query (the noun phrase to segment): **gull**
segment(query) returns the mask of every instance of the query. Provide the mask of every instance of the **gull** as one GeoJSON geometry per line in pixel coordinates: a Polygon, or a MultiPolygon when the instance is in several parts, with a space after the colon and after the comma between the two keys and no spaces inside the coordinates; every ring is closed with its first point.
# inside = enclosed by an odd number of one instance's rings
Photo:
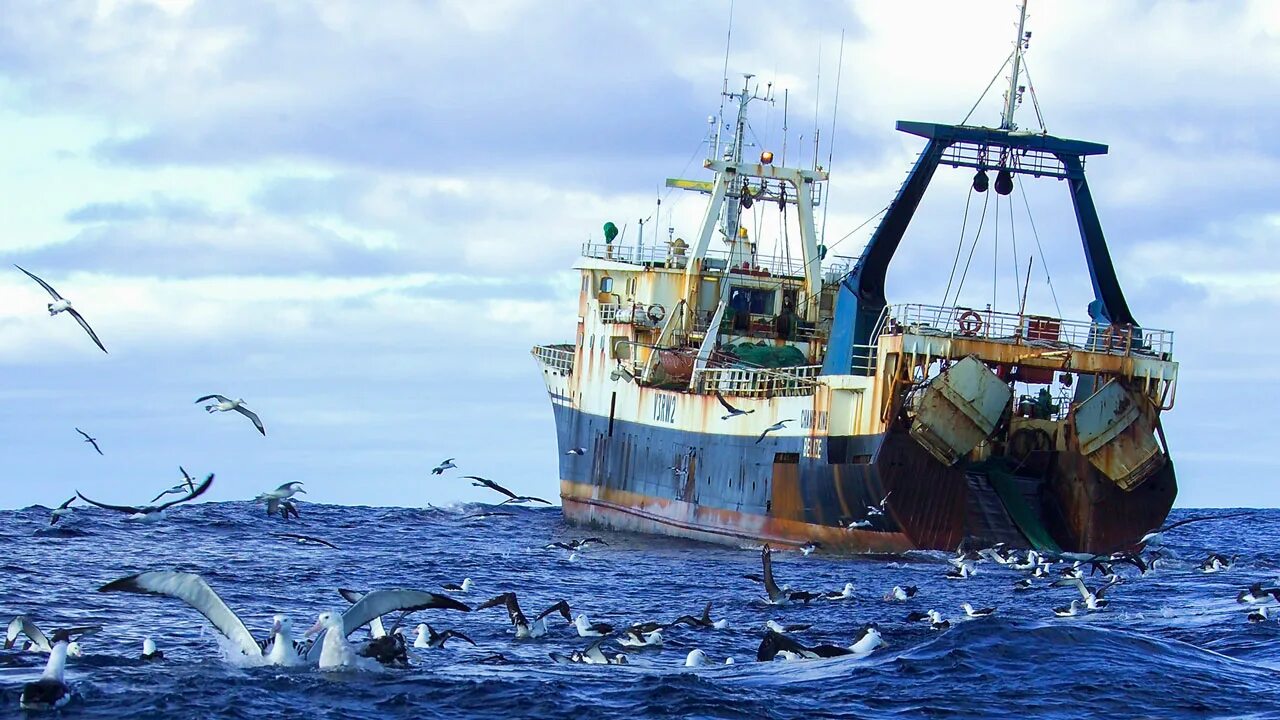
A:
{"type": "Polygon", "coordinates": [[[442,475],[446,469],[452,469],[457,467],[453,462],[455,458],[450,458],[445,460],[431,470],[432,474],[437,475],[442,475]]]}
{"type": "Polygon", "coordinates": [[[314,544],[331,548],[336,550],[338,547],[330,542],[323,539],[305,535],[290,533],[275,533],[276,537],[295,540],[297,544],[314,544]]]}
{"type": "Polygon", "coordinates": [[[1163,544],[1164,534],[1173,529],[1193,523],[1209,520],[1222,520],[1252,514],[1251,512],[1237,512],[1224,515],[1208,516],[1200,516],[1177,521],[1152,530],[1144,535],[1137,543],[1138,549],[1144,549],[1149,546],[1154,548],[1163,544]]]}
{"type": "Polygon", "coordinates": [[[99,455],[104,455],[97,443],[97,439],[92,437],[76,426],[75,430],[85,438],[84,442],[90,443],[99,455]]]}
{"type": "Polygon", "coordinates": [[[727,618],[713,621],[710,616],[711,602],[708,601],[700,618],[689,615],[684,615],[678,618],[669,625],[673,626],[683,624],[699,628],[727,629],[729,625],[727,618]]]}
{"type": "Polygon", "coordinates": [[[77,496],[89,504],[106,509],[122,512],[127,514],[126,520],[134,522],[147,523],[154,523],[162,520],[164,511],[175,505],[195,499],[206,492],[213,482],[214,474],[210,473],[201,484],[185,496],[159,505],[135,506],[121,506],[105,504],[89,499],[77,491],[77,496]]]}
{"type": "Polygon", "coordinates": [[[280,511],[280,504],[299,493],[304,493],[308,492],[302,488],[303,483],[299,481],[292,481],[280,485],[274,490],[260,494],[255,498],[255,502],[266,502],[267,516],[273,515],[280,511]]]}
{"type": "Polygon", "coordinates": [[[59,506],[51,511],[50,516],[50,526],[55,525],[62,516],[69,515],[72,511],[70,505],[79,497],[74,495],[59,506]]]}
{"type": "Polygon", "coordinates": [[[493,481],[477,476],[463,476],[463,479],[473,480],[472,485],[478,487],[486,487],[509,497],[509,499],[500,504],[505,504],[513,502],[520,503],[529,501],[538,502],[545,504],[551,504],[549,501],[539,498],[527,496],[520,496],[493,481]]]}
{"type": "Polygon", "coordinates": [[[786,419],[778,421],[764,430],[755,442],[758,444],[763,441],[766,436],[771,432],[783,430],[788,422],[794,422],[794,419],[786,419]]]}
{"type": "Polygon", "coordinates": [[[98,631],[97,627],[79,627],[58,630],[53,633],[49,659],[41,676],[38,680],[26,684],[20,693],[19,703],[21,710],[52,710],[65,705],[71,698],[71,691],[65,680],[65,665],[68,656],[76,656],[80,654],[72,638],[98,631]]]}
{"type": "Polygon", "coordinates": [[[476,646],[475,641],[462,633],[451,629],[437,633],[429,624],[423,623],[417,626],[414,647],[439,649],[444,647],[448,640],[452,638],[457,638],[476,646]]]}
{"type": "Polygon", "coordinates": [[[196,399],[196,404],[210,400],[217,400],[215,404],[206,405],[205,408],[208,413],[235,411],[249,418],[261,434],[265,436],[265,429],[258,415],[244,407],[244,399],[233,400],[218,394],[212,394],[196,399]]]}
{"type": "Polygon", "coordinates": [[[470,591],[475,585],[471,579],[468,577],[463,580],[461,584],[449,583],[442,585],[442,589],[450,591],[465,593],[470,591]]]}
{"type": "Polygon", "coordinates": [[[190,493],[195,490],[195,481],[182,466],[178,466],[183,476],[183,482],[179,483],[155,496],[151,502],[155,502],[166,495],[190,493]]]}
{"type": "Polygon", "coordinates": [[[734,417],[747,415],[756,411],[754,410],[742,410],[731,405],[724,397],[719,390],[715,390],[715,395],[719,402],[724,407],[728,414],[722,416],[721,420],[727,420],[734,417]]]}
{"type": "Polygon", "coordinates": [[[575,447],[566,451],[564,455],[582,456],[586,453],[586,449],[581,447],[575,447]]]}
{"type": "Polygon", "coordinates": [[[914,597],[918,591],[918,586],[911,585],[906,587],[896,586],[884,596],[884,600],[890,602],[902,602],[914,597]]]}
{"type": "Polygon", "coordinates": [[[106,353],[106,348],[84,318],[73,308],[70,302],[65,299],[49,284],[35,275],[15,264],[18,269],[42,286],[53,298],[54,302],[48,304],[48,311],[51,317],[61,312],[66,312],[76,319],[76,320],[101,350],[106,353]]]}
{"type": "Polygon", "coordinates": [[[614,627],[607,623],[591,623],[585,614],[579,613],[574,621],[577,631],[580,637],[601,637],[613,633],[614,627]]]}
{"type": "Polygon", "coordinates": [[[476,611],[503,604],[507,610],[512,624],[515,630],[516,639],[536,639],[545,636],[548,631],[546,617],[551,614],[557,612],[569,623],[573,623],[569,606],[566,601],[560,600],[536,617],[533,623],[529,621],[521,610],[515,593],[507,592],[494,597],[477,607],[476,611]]]}
{"type": "Polygon", "coordinates": [[[994,607],[990,607],[978,609],[973,608],[971,604],[966,602],[961,605],[967,616],[973,618],[978,618],[990,616],[995,612],[996,608],[994,607]]]}

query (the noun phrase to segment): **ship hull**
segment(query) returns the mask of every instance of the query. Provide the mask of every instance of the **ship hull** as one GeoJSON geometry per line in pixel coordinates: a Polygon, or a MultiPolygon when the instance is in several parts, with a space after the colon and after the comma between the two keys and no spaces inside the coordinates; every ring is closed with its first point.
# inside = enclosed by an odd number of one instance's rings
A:
{"type": "Polygon", "coordinates": [[[910,437],[903,425],[894,422],[884,434],[824,438],[823,453],[813,453],[803,437],[767,436],[758,443],[753,437],[678,429],[596,415],[553,401],[561,454],[561,497],[567,522],[620,531],[665,535],[738,546],[762,543],[797,546],[814,541],[830,551],[857,553],[898,553],[914,549],[952,550],[963,543],[1038,547],[1083,552],[1108,552],[1133,546],[1145,532],[1162,524],[1177,491],[1172,465],[1168,463],[1137,488],[1124,492],[1072,453],[1058,452],[1036,464],[1039,474],[996,476],[972,465],[943,466],[910,437]],[[867,512],[888,496],[883,516],[867,512]],[[584,448],[583,455],[565,454],[568,448],[584,448]]]}

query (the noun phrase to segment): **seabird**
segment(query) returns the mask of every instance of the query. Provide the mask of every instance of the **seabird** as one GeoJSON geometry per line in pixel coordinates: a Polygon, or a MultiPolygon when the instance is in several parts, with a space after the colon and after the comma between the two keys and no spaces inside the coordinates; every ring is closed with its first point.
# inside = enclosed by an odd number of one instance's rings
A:
{"type": "Polygon", "coordinates": [[[292,481],[280,485],[274,490],[260,494],[255,498],[255,502],[265,502],[268,517],[280,511],[281,503],[299,493],[304,493],[308,492],[302,488],[303,483],[299,481],[292,481]]]}
{"type": "Polygon", "coordinates": [[[444,647],[447,641],[452,638],[457,638],[476,646],[476,642],[463,633],[450,629],[438,633],[428,624],[422,623],[417,626],[414,647],[439,649],[444,647]]]}
{"type": "Polygon", "coordinates": [[[550,501],[540,498],[532,496],[517,496],[498,503],[499,506],[511,504],[512,505],[520,505],[535,502],[550,505],[550,501]]]}
{"type": "Polygon", "coordinates": [[[50,653],[52,649],[52,645],[47,636],[25,615],[18,615],[12,619],[7,628],[6,637],[4,645],[4,649],[12,649],[20,635],[24,635],[28,638],[21,649],[25,651],[41,653],[50,653]]]}
{"type": "Polygon", "coordinates": [[[811,541],[807,542],[799,548],[802,553],[806,557],[822,546],[818,543],[811,541]]]}
{"type": "Polygon", "coordinates": [[[569,449],[564,453],[567,455],[580,456],[584,455],[586,451],[585,448],[579,447],[569,449]]]}
{"type": "Polygon", "coordinates": [[[785,429],[786,423],[796,421],[793,419],[785,419],[779,421],[768,427],[764,430],[755,442],[757,444],[763,441],[766,436],[771,432],[775,432],[785,429]]]}
{"type": "MultiPolygon", "coordinates": [[[[388,634],[382,622],[381,616],[371,619],[368,624],[369,628],[369,636],[371,640],[376,640],[384,637],[388,634]]],[[[353,605],[361,600],[368,592],[339,588],[336,592],[349,603],[353,605]]]]}
{"type": "Polygon", "coordinates": [[[24,686],[19,699],[20,708],[24,710],[52,710],[64,705],[71,699],[71,691],[65,680],[65,666],[68,655],[79,655],[78,651],[73,651],[71,638],[95,632],[99,628],[93,627],[80,627],[54,631],[51,641],[50,656],[43,673],[39,679],[24,686]]]}
{"type": "Polygon", "coordinates": [[[294,640],[291,618],[277,613],[273,618],[273,623],[271,637],[266,642],[261,644],[262,651],[268,663],[277,666],[289,666],[302,664],[304,655],[304,646],[294,640]]]}
{"type": "Polygon", "coordinates": [[[265,429],[258,415],[244,407],[244,399],[233,400],[218,394],[212,394],[196,399],[195,404],[210,400],[216,400],[216,403],[204,406],[208,413],[235,411],[249,418],[261,434],[265,436],[265,429]]]}
{"type": "Polygon", "coordinates": [[[854,585],[852,582],[847,582],[842,591],[831,591],[820,594],[821,599],[832,601],[836,601],[850,599],[853,597],[854,585]]]}
{"type": "Polygon", "coordinates": [[[529,622],[521,610],[515,593],[507,592],[492,598],[479,606],[475,610],[481,610],[499,605],[504,605],[508,612],[510,620],[515,630],[516,639],[536,639],[545,636],[548,631],[546,616],[558,612],[568,623],[574,623],[569,606],[567,602],[563,600],[557,602],[537,616],[533,622],[529,622]]]}
{"type": "Polygon", "coordinates": [[[72,511],[70,505],[79,497],[74,495],[56,508],[51,511],[50,516],[50,525],[52,526],[56,524],[60,518],[71,513],[72,511]]]}
{"type": "Polygon", "coordinates": [[[765,630],[780,634],[785,634],[795,632],[801,632],[810,629],[813,625],[804,623],[790,624],[784,625],[771,619],[765,622],[765,630]]]}
{"type": "Polygon", "coordinates": [[[442,590],[464,593],[469,592],[475,585],[471,579],[468,577],[463,580],[461,584],[451,583],[446,583],[442,586],[442,590]]]}
{"type": "Polygon", "coordinates": [[[543,549],[561,549],[569,551],[574,551],[583,549],[587,546],[592,544],[607,545],[609,544],[596,536],[583,539],[576,539],[568,541],[558,541],[546,545],[543,549]]]}
{"type": "Polygon", "coordinates": [[[769,545],[765,543],[761,552],[763,571],[762,581],[768,595],[768,603],[772,605],[781,605],[791,602],[802,602],[807,603],[822,596],[820,594],[803,591],[790,591],[789,587],[780,588],[776,583],[773,576],[771,556],[772,551],[769,545]]]}
{"type": "Polygon", "coordinates": [[[450,458],[445,460],[431,470],[432,474],[437,475],[442,475],[446,469],[452,469],[457,467],[453,462],[455,458],[450,458]]]}
{"type": "Polygon", "coordinates": [[[937,611],[931,609],[926,613],[931,624],[931,628],[935,630],[942,630],[947,628],[950,626],[950,622],[942,617],[937,611]]]}
{"type": "Polygon", "coordinates": [[[139,659],[146,661],[156,661],[164,659],[164,655],[163,651],[158,650],[154,641],[151,637],[145,637],[143,644],[143,649],[139,659]]]}
{"type": "Polygon", "coordinates": [[[164,511],[175,505],[195,499],[206,492],[213,482],[214,474],[210,473],[205,480],[186,496],[158,505],[136,506],[120,506],[104,504],[87,498],[77,491],[77,496],[89,504],[106,509],[113,510],[127,514],[126,520],[135,522],[148,523],[155,523],[162,519],[164,511]]]}
{"type": "Polygon", "coordinates": [[[347,642],[347,637],[358,628],[369,624],[376,619],[393,612],[408,613],[426,609],[447,609],[470,612],[470,607],[450,597],[420,590],[396,589],[369,591],[340,615],[332,610],[318,615],[317,623],[308,630],[307,635],[325,633],[310,648],[307,655],[308,661],[317,663],[321,670],[338,670],[356,667],[355,656],[371,658],[382,664],[407,665],[408,656],[406,640],[401,632],[395,631],[364,644],[358,652],[347,642]]]}
{"type": "Polygon", "coordinates": [[[300,513],[297,502],[291,498],[280,501],[279,506],[279,513],[282,519],[287,522],[291,516],[300,520],[300,513]]]}
{"type": "Polygon", "coordinates": [[[477,476],[463,476],[463,479],[473,480],[472,485],[478,487],[486,487],[509,497],[509,499],[500,504],[505,504],[513,502],[518,503],[531,501],[551,505],[549,501],[539,498],[528,496],[520,496],[493,481],[477,476]]]}
{"type": "Polygon", "coordinates": [[[959,563],[945,574],[945,579],[953,580],[966,579],[974,574],[973,565],[967,562],[959,563]]]}
{"type": "Polygon", "coordinates": [[[70,302],[65,299],[49,284],[35,275],[15,264],[18,269],[41,285],[53,298],[54,302],[47,305],[50,316],[54,316],[61,312],[66,312],[74,318],[88,334],[98,347],[106,354],[107,350],[94,331],[79,313],[72,306],[70,302]]]}
{"type": "Polygon", "coordinates": [[[729,622],[727,618],[712,621],[710,614],[711,603],[709,600],[704,607],[701,617],[696,617],[689,615],[684,615],[678,618],[669,625],[673,626],[683,624],[693,627],[702,628],[725,629],[729,626],[729,622]]]}
{"type": "Polygon", "coordinates": [[[904,587],[896,586],[884,596],[885,601],[896,602],[900,602],[905,601],[916,596],[919,590],[917,586],[912,585],[904,587]]]}
{"type": "Polygon", "coordinates": [[[867,506],[867,517],[879,517],[885,514],[887,506],[887,502],[893,491],[889,491],[877,505],[873,505],[867,506]]]}
{"type": "Polygon", "coordinates": [[[719,390],[715,390],[715,395],[719,402],[725,409],[728,414],[722,416],[721,420],[727,420],[734,417],[752,414],[756,410],[742,410],[731,405],[724,397],[719,390]]]}
{"type": "Polygon", "coordinates": [[[930,618],[929,612],[916,611],[912,611],[905,617],[905,622],[912,623],[921,621],[930,618]]]}
{"type": "Polygon", "coordinates": [[[1265,602],[1270,599],[1280,601],[1280,588],[1275,587],[1263,588],[1261,582],[1256,582],[1250,586],[1247,590],[1241,591],[1237,596],[1237,602],[1253,604],[1265,602]]]}
{"type": "Polygon", "coordinates": [[[151,502],[155,502],[166,495],[175,494],[179,495],[192,492],[195,488],[195,479],[189,475],[182,466],[178,466],[183,476],[183,482],[179,483],[155,496],[151,502]]]}
{"type": "Polygon", "coordinates": [[[90,443],[100,456],[104,454],[97,443],[97,439],[90,436],[78,427],[74,429],[85,438],[84,442],[90,443]]]}
{"type": "Polygon", "coordinates": [[[291,533],[273,533],[277,537],[295,540],[299,544],[315,544],[335,549],[339,549],[337,546],[326,540],[306,535],[291,533]]]}
{"type": "Polygon", "coordinates": [[[660,629],[655,629],[649,632],[645,632],[636,628],[631,628],[624,632],[621,638],[618,639],[618,643],[624,647],[637,648],[660,647],[664,644],[664,640],[660,629]]]}
{"type": "Polygon", "coordinates": [[[845,527],[848,529],[861,529],[870,528],[874,525],[872,521],[865,519],[856,519],[850,521],[845,527]]]}
{"type": "Polygon", "coordinates": [[[600,647],[606,638],[599,638],[584,650],[580,651],[575,651],[568,656],[555,652],[549,654],[553,661],[560,663],[594,664],[607,665],[623,665],[628,663],[625,655],[619,653],[611,657],[605,655],[600,647]]]}
{"type": "Polygon", "coordinates": [[[613,632],[614,627],[607,623],[591,623],[585,614],[579,613],[574,621],[575,626],[580,637],[600,637],[609,635],[613,632]]]}
{"type": "Polygon", "coordinates": [[[1234,564],[1239,555],[1234,555],[1230,557],[1217,553],[1211,553],[1199,567],[1200,570],[1205,573],[1214,573],[1230,569],[1234,564]]]}
{"type": "Polygon", "coordinates": [[[873,623],[865,626],[854,643],[848,647],[855,655],[866,655],[881,647],[887,647],[887,645],[878,629],[877,625],[873,623]]]}
{"type": "Polygon", "coordinates": [[[1224,515],[1193,517],[1167,524],[1162,527],[1154,529],[1147,533],[1138,541],[1137,546],[1140,549],[1160,547],[1163,543],[1164,534],[1178,527],[1207,520],[1222,520],[1252,514],[1252,512],[1237,512],[1224,515]]]}
{"type": "Polygon", "coordinates": [[[515,517],[514,513],[498,511],[484,511],[465,515],[460,517],[461,520],[481,520],[496,517],[515,517]]]}
{"type": "Polygon", "coordinates": [[[769,630],[765,635],[757,651],[757,660],[763,662],[773,661],[779,654],[789,658],[804,659],[811,659],[835,657],[855,654],[852,649],[825,644],[809,647],[801,644],[788,636],[769,630]]]}
{"type": "Polygon", "coordinates": [[[1248,614],[1247,617],[1248,622],[1254,623],[1259,622],[1264,622],[1268,620],[1270,616],[1269,609],[1266,605],[1252,609],[1248,614]]]}
{"type": "Polygon", "coordinates": [[[1079,602],[1078,600],[1073,599],[1068,606],[1053,608],[1054,614],[1059,617],[1069,617],[1077,615],[1079,602]]]}
{"type": "Polygon", "coordinates": [[[1029,590],[1033,587],[1031,578],[1024,578],[1015,582],[1013,588],[1016,591],[1022,591],[1029,590]]]}
{"type": "Polygon", "coordinates": [[[996,608],[994,607],[990,607],[978,609],[973,608],[971,604],[966,602],[961,605],[967,616],[973,618],[978,618],[990,616],[995,612],[996,608]]]}
{"type": "Polygon", "coordinates": [[[1107,607],[1108,601],[1102,597],[1111,587],[1118,583],[1113,582],[1093,589],[1086,586],[1081,578],[1068,577],[1054,582],[1052,586],[1075,586],[1081,594],[1085,607],[1089,610],[1099,610],[1107,607]]]}

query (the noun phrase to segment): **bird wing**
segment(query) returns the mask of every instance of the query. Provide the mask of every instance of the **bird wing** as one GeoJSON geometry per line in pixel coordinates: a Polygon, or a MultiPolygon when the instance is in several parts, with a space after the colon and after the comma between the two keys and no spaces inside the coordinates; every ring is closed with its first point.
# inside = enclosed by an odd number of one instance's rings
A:
{"type": "Polygon", "coordinates": [[[202,483],[188,494],[182,497],[158,506],[157,510],[163,510],[178,504],[192,500],[203,494],[208,490],[212,483],[214,478],[214,474],[210,473],[202,483]]]}
{"type": "Polygon", "coordinates": [[[606,640],[602,638],[592,643],[589,647],[582,652],[583,656],[591,659],[594,663],[601,664],[608,664],[608,660],[601,648],[602,643],[606,640]]]}
{"type": "Polygon", "coordinates": [[[87,440],[91,441],[93,439],[89,435],[82,430],[77,427],[74,429],[80,434],[87,440]]]}
{"type": "Polygon", "coordinates": [[[218,394],[213,394],[205,396],[198,398],[195,402],[197,404],[208,400],[215,399],[221,402],[230,402],[229,398],[218,394]]]}
{"type": "Polygon", "coordinates": [[[59,507],[59,509],[66,509],[71,503],[75,501],[76,497],[74,494],[72,497],[62,503],[59,507]]]}
{"type": "Polygon", "coordinates": [[[90,504],[101,508],[113,510],[130,514],[139,514],[144,512],[149,508],[143,508],[132,506],[122,506],[106,504],[91,500],[77,491],[77,496],[81,499],[90,504]]]}
{"type": "Polygon", "coordinates": [[[1076,587],[1081,594],[1082,598],[1087,600],[1089,596],[1089,592],[1083,581],[1079,578],[1069,577],[1053,582],[1052,586],[1066,586],[1071,585],[1076,587]]]}
{"type": "Polygon", "coordinates": [[[802,655],[812,655],[808,648],[802,645],[793,639],[769,629],[765,635],[757,651],[757,660],[766,662],[772,660],[780,651],[787,651],[802,655]]]}
{"type": "Polygon", "coordinates": [[[175,488],[171,488],[161,492],[151,500],[152,504],[156,502],[166,495],[171,494],[177,492],[181,492],[181,490],[175,490],[175,488]]]}
{"type": "Polygon", "coordinates": [[[276,497],[268,497],[266,507],[268,517],[275,514],[279,511],[280,500],[276,497]]]}
{"type": "Polygon", "coordinates": [[[466,635],[458,631],[450,629],[440,633],[438,639],[441,648],[443,648],[448,639],[455,638],[465,641],[477,647],[477,643],[466,635]]]}
{"type": "Polygon", "coordinates": [[[541,619],[555,612],[559,612],[568,622],[572,622],[571,612],[570,607],[566,601],[562,599],[539,614],[536,619],[541,619]]]}
{"type": "Polygon", "coordinates": [[[477,476],[463,476],[464,479],[472,479],[491,489],[506,495],[513,500],[519,500],[519,496],[502,486],[493,481],[477,476]]]}
{"type": "Polygon", "coordinates": [[[728,412],[736,414],[741,411],[729,404],[719,390],[716,390],[715,395],[720,403],[728,412]]]}
{"type": "Polygon", "coordinates": [[[551,502],[541,498],[529,496],[521,496],[517,499],[521,501],[526,501],[537,502],[549,505],[552,504],[551,502]]]}
{"type": "Polygon", "coordinates": [[[55,289],[46,282],[37,276],[15,264],[14,266],[39,284],[56,300],[61,300],[63,299],[55,289]]]}
{"type": "Polygon", "coordinates": [[[762,550],[763,581],[766,591],[771,599],[783,594],[775,582],[772,571],[771,551],[767,543],[762,550]]]}
{"type": "Polygon", "coordinates": [[[234,409],[241,414],[249,418],[260,433],[264,436],[266,435],[264,426],[257,414],[241,406],[236,406],[234,409]]]}
{"type": "Polygon", "coordinates": [[[129,592],[167,596],[184,601],[207,618],[220,633],[239,646],[240,650],[247,655],[254,656],[262,654],[259,645],[242,621],[223,601],[201,576],[195,574],[164,571],[151,571],[118,579],[99,588],[99,592],[129,592]]]}
{"type": "Polygon", "coordinates": [[[80,325],[88,334],[98,347],[105,353],[108,351],[94,331],[87,322],[75,308],[68,308],[67,312],[75,318],[80,325]]]}
{"type": "Polygon", "coordinates": [[[100,455],[104,454],[98,445],[95,439],[90,439],[89,442],[100,455]]]}
{"type": "Polygon", "coordinates": [[[25,615],[18,615],[9,624],[6,635],[5,649],[12,648],[19,633],[25,634],[35,645],[46,652],[52,648],[48,639],[40,629],[25,615]]]}
{"type": "Polygon", "coordinates": [[[763,441],[763,440],[768,434],[770,432],[775,428],[769,427],[763,431],[755,442],[757,444],[763,441]]]}
{"type": "MultiPolygon", "coordinates": [[[[326,546],[335,549],[339,549],[337,546],[325,540],[310,536],[291,533],[276,533],[277,537],[287,538],[312,542],[326,546]]],[[[338,590],[341,593],[352,591],[338,590]]],[[[349,602],[355,602],[354,600],[349,602]]]]}
{"type": "Polygon", "coordinates": [[[1204,516],[1200,516],[1177,521],[1157,530],[1159,532],[1166,532],[1175,528],[1185,525],[1206,520],[1220,520],[1254,514],[1251,512],[1237,512],[1224,515],[1204,516]]]}
{"type": "Polygon", "coordinates": [[[366,594],[342,615],[344,635],[348,635],[356,629],[369,623],[374,619],[396,611],[413,611],[432,608],[450,609],[471,612],[470,607],[450,597],[424,591],[400,589],[393,590],[375,590],[366,594]]]}
{"type": "Polygon", "coordinates": [[[187,486],[189,491],[194,491],[195,485],[194,478],[189,475],[182,466],[179,466],[180,471],[187,486]]]}

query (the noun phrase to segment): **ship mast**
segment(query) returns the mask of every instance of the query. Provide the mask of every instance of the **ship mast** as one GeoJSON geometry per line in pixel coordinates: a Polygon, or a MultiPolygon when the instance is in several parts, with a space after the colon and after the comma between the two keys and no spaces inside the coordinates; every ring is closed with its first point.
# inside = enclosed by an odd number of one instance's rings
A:
{"type": "MultiPolygon", "coordinates": [[[[742,91],[737,93],[724,92],[725,97],[738,102],[733,144],[724,155],[724,159],[736,166],[741,163],[744,144],[748,105],[751,100],[761,100],[772,103],[772,95],[767,91],[765,96],[759,96],[749,88],[749,84],[754,75],[750,73],[744,73],[744,85],[742,91]]],[[[741,208],[740,202],[727,203],[725,222],[725,235],[731,241],[735,241],[737,237],[741,208]]],[[[730,188],[729,197],[739,197],[742,187],[730,188]]]]}
{"type": "Polygon", "coordinates": [[[1015,110],[1021,99],[1022,93],[1018,83],[1021,70],[1022,54],[1029,39],[1029,33],[1024,34],[1026,15],[1027,0],[1022,0],[1017,32],[1015,38],[1012,65],[1012,71],[1010,75],[1010,85],[1005,97],[1005,105],[1000,126],[1001,130],[1012,131],[1016,129],[1013,119],[1015,110]]]}

